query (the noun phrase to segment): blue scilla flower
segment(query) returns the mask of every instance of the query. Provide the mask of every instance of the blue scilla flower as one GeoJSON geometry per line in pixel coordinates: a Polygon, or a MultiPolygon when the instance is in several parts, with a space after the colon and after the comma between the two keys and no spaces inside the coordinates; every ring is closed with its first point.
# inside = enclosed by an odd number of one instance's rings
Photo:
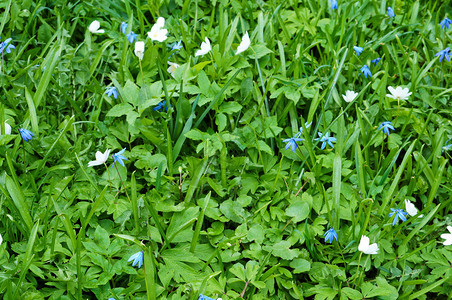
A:
{"type": "Polygon", "coordinates": [[[329,133],[322,134],[321,132],[318,132],[319,138],[315,139],[317,140],[321,139],[320,140],[321,143],[322,141],[321,150],[325,149],[327,142],[333,149],[334,147],[333,142],[336,142],[336,138],[332,137],[329,137],[329,133]]]}
{"type": "Polygon", "coordinates": [[[127,29],[128,25],[126,22],[122,22],[120,26],[120,31],[124,34],[126,34],[127,29]]]}
{"type": "Polygon", "coordinates": [[[407,212],[405,212],[401,209],[395,209],[391,208],[392,213],[389,213],[389,217],[393,217],[391,216],[395,215],[394,218],[392,225],[395,226],[399,218],[403,221],[405,221],[407,220],[405,216],[407,215],[407,212]]]}
{"type": "Polygon", "coordinates": [[[450,20],[450,19],[446,17],[438,24],[441,25],[441,29],[444,29],[445,26],[447,30],[448,28],[449,30],[449,25],[452,24],[452,20],[450,20]]]}
{"type": "Polygon", "coordinates": [[[3,53],[4,50],[7,53],[11,53],[11,50],[16,48],[15,46],[10,43],[12,39],[13,38],[9,38],[4,41],[5,42],[0,42],[0,53],[3,53]]]}
{"type": "Polygon", "coordinates": [[[329,242],[331,244],[334,238],[337,242],[338,241],[338,237],[337,232],[333,229],[335,228],[330,228],[329,230],[325,232],[324,236],[325,238],[325,242],[329,242]]]}
{"type": "Polygon", "coordinates": [[[200,294],[198,298],[198,300],[216,300],[214,299],[209,297],[202,294],[200,294]]]}
{"type": "Polygon", "coordinates": [[[141,267],[143,263],[143,251],[140,251],[134,254],[129,258],[128,262],[133,261],[132,264],[132,266],[134,266],[138,264],[138,268],[142,268],[141,267]]]}
{"type": "Polygon", "coordinates": [[[126,35],[128,41],[131,43],[135,42],[137,40],[138,34],[135,34],[132,30],[130,33],[126,35]]]}
{"type": "Polygon", "coordinates": [[[127,158],[122,155],[126,149],[127,148],[125,148],[120,151],[112,155],[114,160],[112,167],[114,166],[117,161],[118,163],[124,167],[125,166],[123,160],[127,160],[127,158]]]}
{"type": "Polygon", "coordinates": [[[105,93],[106,94],[111,97],[113,94],[114,99],[118,99],[117,98],[119,94],[116,88],[117,87],[111,86],[109,87],[107,87],[105,93]]]}
{"type": "Polygon", "coordinates": [[[385,134],[389,136],[390,132],[389,133],[389,129],[394,130],[395,130],[395,129],[392,124],[392,122],[386,121],[384,122],[383,122],[379,125],[378,130],[382,129],[385,134]]]}
{"type": "Polygon", "coordinates": [[[435,58],[436,56],[440,56],[439,61],[440,63],[445,57],[446,59],[446,60],[450,62],[450,52],[449,54],[450,49],[448,46],[447,48],[435,54],[435,58]]]}
{"type": "MultiPolygon", "coordinates": [[[[389,18],[393,18],[393,19],[395,18],[395,14],[392,8],[390,7],[388,7],[388,14],[389,18]]],[[[391,21],[390,19],[389,24],[391,21]]]]}
{"type": "Polygon", "coordinates": [[[358,56],[363,52],[364,48],[362,47],[357,46],[353,46],[353,48],[357,54],[358,56]]]}
{"type": "Polygon", "coordinates": [[[20,134],[24,141],[25,140],[27,142],[31,140],[32,140],[33,136],[33,133],[30,131],[26,129],[22,128],[19,129],[20,134]]]}
{"type": "Polygon", "coordinates": [[[179,49],[183,48],[182,43],[181,45],[182,41],[183,40],[179,40],[179,41],[175,43],[172,47],[171,51],[176,50],[181,50],[179,49]]]}
{"type": "Polygon", "coordinates": [[[371,63],[374,63],[374,66],[377,66],[378,62],[382,59],[379,57],[371,61],[371,63]]]}
{"type": "Polygon", "coordinates": [[[450,140],[451,139],[447,140],[445,144],[442,148],[442,153],[446,152],[444,151],[450,151],[448,150],[452,149],[452,144],[448,144],[448,143],[450,140]]]}
{"type": "Polygon", "coordinates": [[[295,137],[291,137],[293,138],[285,139],[282,141],[286,143],[285,150],[289,149],[289,146],[292,150],[294,154],[295,153],[297,146],[298,148],[297,142],[302,141],[303,141],[303,139],[295,137]]]}
{"type": "Polygon", "coordinates": [[[338,4],[337,0],[330,0],[330,3],[331,9],[338,9],[338,4]]]}
{"type": "Polygon", "coordinates": [[[360,70],[364,75],[366,79],[368,77],[366,76],[372,77],[372,74],[368,66],[367,65],[363,65],[363,66],[360,70]]]}
{"type": "MultiPolygon", "coordinates": [[[[161,111],[162,113],[164,106],[165,108],[166,102],[166,100],[162,101],[153,108],[154,111],[161,111]]],[[[168,107],[167,106],[165,110],[168,111],[168,107]]],[[[172,107],[172,105],[169,106],[172,107]]]]}

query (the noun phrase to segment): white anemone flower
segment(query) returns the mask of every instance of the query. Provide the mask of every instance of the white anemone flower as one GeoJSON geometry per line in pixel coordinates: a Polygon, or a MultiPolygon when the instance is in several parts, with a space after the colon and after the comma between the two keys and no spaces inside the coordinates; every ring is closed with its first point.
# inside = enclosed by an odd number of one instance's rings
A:
{"type": "Polygon", "coordinates": [[[11,126],[5,121],[4,126],[5,135],[10,135],[12,130],[11,126]]]}
{"type": "Polygon", "coordinates": [[[135,47],[134,52],[137,57],[141,60],[143,59],[145,48],[145,43],[142,41],[140,41],[135,43],[135,47]]]}
{"type": "Polygon", "coordinates": [[[447,246],[448,245],[452,245],[452,226],[447,226],[447,228],[450,233],[446,234],[441,234],[441,238],[445,239],[446,240],[442,243],[447,246]]]}
{"type": "Polygon", "coordinates": [[[405,199],[405,203],[406,211],[410,216],[416,216],[418,214],[418,210],[412,202],[407,199],[405,199]]]}
{"type": "Polygon", "coordinates": [[[91,160],[88,164],[88,167],[96,166],[99,165],[104,164],[107,160],[109,156],[111,150],[109,149],[108,149],[103,153],[102,153],[99,151],[97,151],[95,155],[96,155],[96,160],[92,161],[91,160]]]}
{"type": "Polygon", "coordinates": [[[179,64],[168,61],[169,66],[167,70],[173,78],[175,78],[174,74],[177,68],[181,67],[180,66],[179,64]]]}
{"type": "Polygon", "coordinates": [[[102,29],[98,29],[100,28],[100,22],[96,20],[92,22],[89,26],[88,30],[92,33],[103,33],[106,32],[102,29]]]}
{"type": "Polygon", "coordinates": [[[242,38],[242,40],[240,44],[237,49],[236,55],[245,51],[249,48],[250,44],[250,39],[247,31],[242,38]]]}
{"type": "Polygon", "coordinates": [[[352,102],[357,96],[359,94],[353,91],[351,91],[347,90],[345,95],[342,95],[343,99],[347,102],[352,102]]]}
{"type": "Polygon", "coordinates": [[[408,88],[403,88],[399,86],[394,89],[392,86],[389,86],[388,89],[391,94],[387,94],[386,96],[393,99],[402,100],[407,100],[412,93],[411,92],[410,93],[408,88]]]}
{"type": "Polygon", "coordinates": [[[379,247],[378,246],[376,243],[374,243],[370,245],[369,242],[370,241],[368,237],[364,235],[362,235],[359,246],[358,245],[358,250],[366,254],[378,254],[379,247]]]}
{"type": "Polygon", "coordinates": [[[209,40],[206,36],[205,38],[205,42],[202,42],[201,45],[201,49],[196,52],[195,55],[195,56],[199,56],[207,54],[210,50],[211,52],[211,45],[209,40]]]}
{"type": "Polygon", "coordinates": [[[166,37],[168,31],[169,30],[161,28],[164,26],[165,20],[163,17],[159,17],[157,20],[156,24],[153,25],[150,32],[148,32],[148,36],[151,40],[156,41],[154,40],[161,42],[165,41],[168,38],[166,37]]]}

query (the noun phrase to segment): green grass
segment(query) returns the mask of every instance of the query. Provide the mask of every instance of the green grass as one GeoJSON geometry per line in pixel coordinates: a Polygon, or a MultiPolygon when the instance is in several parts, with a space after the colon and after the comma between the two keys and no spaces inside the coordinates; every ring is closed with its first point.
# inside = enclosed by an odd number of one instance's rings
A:
{"type": "Polygon", "coordinates": [[[441,237],[451,225],[451,155],[452,125],[450,121],[451,63],[434,55],[451,45],[452,31],[438,25],[452,9],[449,3],[438,1],[339,1],[339,9],[331,10],[329,1],[104,1],[7,1],[1,4],[0,32],[1,42],[11,37],[15,50],[2,52],[0,74],[0,134],[6,129],[5,120],[12,128],[12,135],[0,135],[0,294],[3,299],[198,299],[200,294],[221,299],[409,299],[452,298],[452,250],[441,237]],[[145,44],[144,58],[140,62],[119,26],[125,21],[145,44]],[[126,147],[124,167],[110,156],[104,165],[87,167],[97,151],[116,153],[126,147]],[[405,198],[418,208],[418,215],[392,225],[391,208],[406,210],[405,198]],[[168,38],[163,42],[152,41],[146,35],[159,17],[164,17],[168,38]],[[357,249],[363,234],[380,247],[377,255],[364,254],[357,249]],[[388,98],[388,86],[408,88],[412,93],[406,100],[388,98]],[[238,55],[234,55],[246,30],[251,38],[250,48],[238,55]],[[213,48],[207,55],[194,56],[207,36],[213,48]],[[132,266],[129,257],[143,250],[143,267],[132,266]],[[302,138],[294,152],[282,141],[296,136],[302,138]],[[92,35],[87,28],[96,19],[105,33],[92,35]],[[377,128],[382,122],[391,121],[395,129],[387,135],[377,128]],[[324,233],[334,227],[339,241],[325,242],[324,233]],[[359,94],[353,102],[346,103],[341,96],[349,89],[359,94]],[[24,143],[18,129],[32,130],[34,138],[24,143]],[[320,140],[319,133],[335,137],[334,148],[320,140]],[[119,95],[116,99],[105,94],[106,87],[115,87],[119,95]],[[180,65],[172,76],[167,70],[169,60],[180,65]],[[359,69],[367,64],[373,76],[365,78],[359,69]],[[387,7],[393,7],[396,19],[388,19],[387,7]],[[167,102],[161,111],[153,110],[162,100],[167,102]],[[352,46],[365,48],[359,57],[352,46]],[[184,48],[171,50],[180,39],[184,48]],[[370,62],[380,56],[377,66],[370,62]]]}

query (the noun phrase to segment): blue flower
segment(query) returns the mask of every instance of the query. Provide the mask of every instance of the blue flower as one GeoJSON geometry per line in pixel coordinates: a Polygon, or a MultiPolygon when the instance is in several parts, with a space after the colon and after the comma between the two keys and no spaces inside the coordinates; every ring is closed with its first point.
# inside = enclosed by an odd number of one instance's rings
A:
{"type": "Polygon", "coordinates": [[[452,149],[452,144],[447,144],[450,140],[451,139],[447,140],[445,144],[442,148],[442,153],[445,151],[450,151],[448,150],[452,149]]]}
{"type": "Polygon", "coordinates": [[[372,64],[373,62],[375,67],[381,59],[380,57],[377,58],[371,61],[372,64]]]}
{"type": "Polygon", "coordinates": [[[171,51],[175,50],[179,50],[184,47],[181,45],[182,41],[183,40],[179,40],[179,41],[175,43],[172,47],[171,51]]]}
{"type": "Polygon", "coordinates": [[[118,99],[117,98],[119,94],[116,88],[117,87],[111,86],[109,87],[107,87],[105,93],[106,94],[111,97],[113,94],[114,99],[118,99]]]}
{"type": "Polygon", "coordinates": [[[134,32],[133,31],[129,32],[126,36],[127,36],[127,40],[132,44],[132,43],[136,42],[138,36],[139,35],[134,32]]]}
{"type": "Polygon", "coordinates": [[[198,298],[198,300],[216,300],[214,299],[209,297],[202,294],[200,294],[198,298]]]}
{"type": "Polygon", "coordinates": [[[117,300],[114,298],[108,298],[108,300],[117,300]]]}
{"type": "Polygon", "coordinates": [[[446,60],[450,62],[450,52],[449,54],[450,49],[448,46],[447,48],[435,54],[435,58],[436,56],[440,56],[439,62],[441,62],[445,57],[446,59],[446,60]]]}
{"type": "Polygon", "coordinates": [[[126,158],[122,155],[126,149],[127,148],[125,148],[120,151],[112,155],[114,160],[112,167],[114,166],[116,162],[119,162],[124,168],[125,166],[123,160],[127,160],[127,158],[126,158]]]}
{"type": "Polygon", "coordinates": [[[126,34],[127,29],[128,25],[126,22],[122,22],[120,26],[120,31],[124,34],[126,34]]]}
{"type": "Polygon", "coordinates": [[[394,227],[397,222],[399,217],[402,221],[406,221],[407,220],[405,216],[407,215],[407,212],[405,212],[401,209],[395,209],[391,208],[392,213],[389,213],[389,217],[392,217],[395,213],[395,216],[392,224],[394,227]]]}
{"type": "Polygon", "coordinates": [[[317,140],[321,139],[320,140],[321,143],[322,141],[321,150],[325,149],[327,142],[333,149],[334,147],[333,142],[336,142],[336,138],[332,137],[329,137],[329,133],[322,134],[321,132],[318,132],[318,134],[320,138],[315,139],[317,140]]]}
{"type": "MultiPolygon", "coordinates": [[[[393,19],[395,18],[395,14],[392,8],[390,7],[388,7],[388,14],[389,18],[393,18],[393,19]]],[[[389,23],[391,22],[390,20],[389,23]]]]}
{"type": "MultiPolygon", "coordinates": [[[[155,111],[163,111],[163,107],[164,108],[166,104],[166,100],[165,100],[161,102],[152,109],[155,111]]],[[[165,110],[168,111],[168,107],[167,106],[165,110]]],[[[169,106],[172,107],[172,105],[169,106]]]]}
{"type": "Polygon", "coordinates": [[[330,228],[329,230],[325,232],[324,236],[325,238],[325,242],[329,242],[331,244],[333,240],[333,239],[337,239],[335,240],[338,241],[338,236],[334,228],[330,228]]]}
{"type": "Polygon", "coordinates": [[[357,54],[359,56],[363,51],[364,50],[363,47],[355,46],[353,46],[353,48],[357,54]]]}
{"type": "Polygon", "coordinates": [[[134,266],[138,264],[138,268],[142,268],[141,267],[143,263],[143,251],[140,251],[134,254],[129,258],[128,262],[133,261],[132,266],[134,266]]]}
{"type": "Polygon", "coordinates": [[[30,131],[26,129],[22,128],[19,129],[21,137],[27,142],[31,140],[32,140],[33,136],[33,133],[30,131]]]}
{"type": "Polygon", "coordinates": [[[12,39],[13,38],[9,38],[4,41],[5,42],[0,42],[0,53],[4,53],[3,52],[5,49],[6,53],[11,53],[11,49],[15,49],[16,47],[10,43],[12,39]]]}
{"type": "Polygon", "coordinates": [[[378,130],[383,129],[383,132],[387,135],[389,135],[390,134],[389,129],[394,130],[395,130],[395,129],[392,124],[392,122],[386,121],[384,122],[383,122],[379,125],[378,130]]]}
{"type": "Polygon", "coordinates": [[[337,0],[330,0],[331,9],[338,9],[338,4],[337,0]]]}
{"type": "Polygon", "coordinates": [[[444,29],[445,26],[447,30],[448,28],[449,30],[449,25],[452,24],[452,20],[450,20],[450,19],[446,17],[438,24],[441,25],[441,29],[444,29]]]}
{"type": "Polygon", "coordinates": [[[368,66],[367,65],[363,65],[363,66],[360,70],[364,75],[366,79],[368,77],[366,76],[372,77],[371,71],[370,70],[368,66]]]}
{"type": "Polygon", "coordinates": [[[298,148],[297,142],[299,141],[303,141],[303,139],[295,137],[287,139],[282,140],[284,141],[283,142],[287,143],[285,147],[285,150],[289,149],[289,146],[292,150],[294,154],[295,153],[297,146],[298,148]]]}

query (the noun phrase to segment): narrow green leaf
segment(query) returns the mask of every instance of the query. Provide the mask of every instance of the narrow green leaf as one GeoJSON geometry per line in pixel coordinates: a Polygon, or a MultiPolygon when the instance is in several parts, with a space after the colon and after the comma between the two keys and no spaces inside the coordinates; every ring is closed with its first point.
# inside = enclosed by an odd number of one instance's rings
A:
{"type": "Polygon", "coordinates": [[[202,226],[204,218],[205,210],[206,210],[210,200],[211,194],[210,190],[208,194],[205,198],[204,206],[203,207],[199,214],[198,219],[196,224],[195,229],[190,248],[190,252],[194,253],[196,245],[197,245],[199,236],[202,226]]]}

